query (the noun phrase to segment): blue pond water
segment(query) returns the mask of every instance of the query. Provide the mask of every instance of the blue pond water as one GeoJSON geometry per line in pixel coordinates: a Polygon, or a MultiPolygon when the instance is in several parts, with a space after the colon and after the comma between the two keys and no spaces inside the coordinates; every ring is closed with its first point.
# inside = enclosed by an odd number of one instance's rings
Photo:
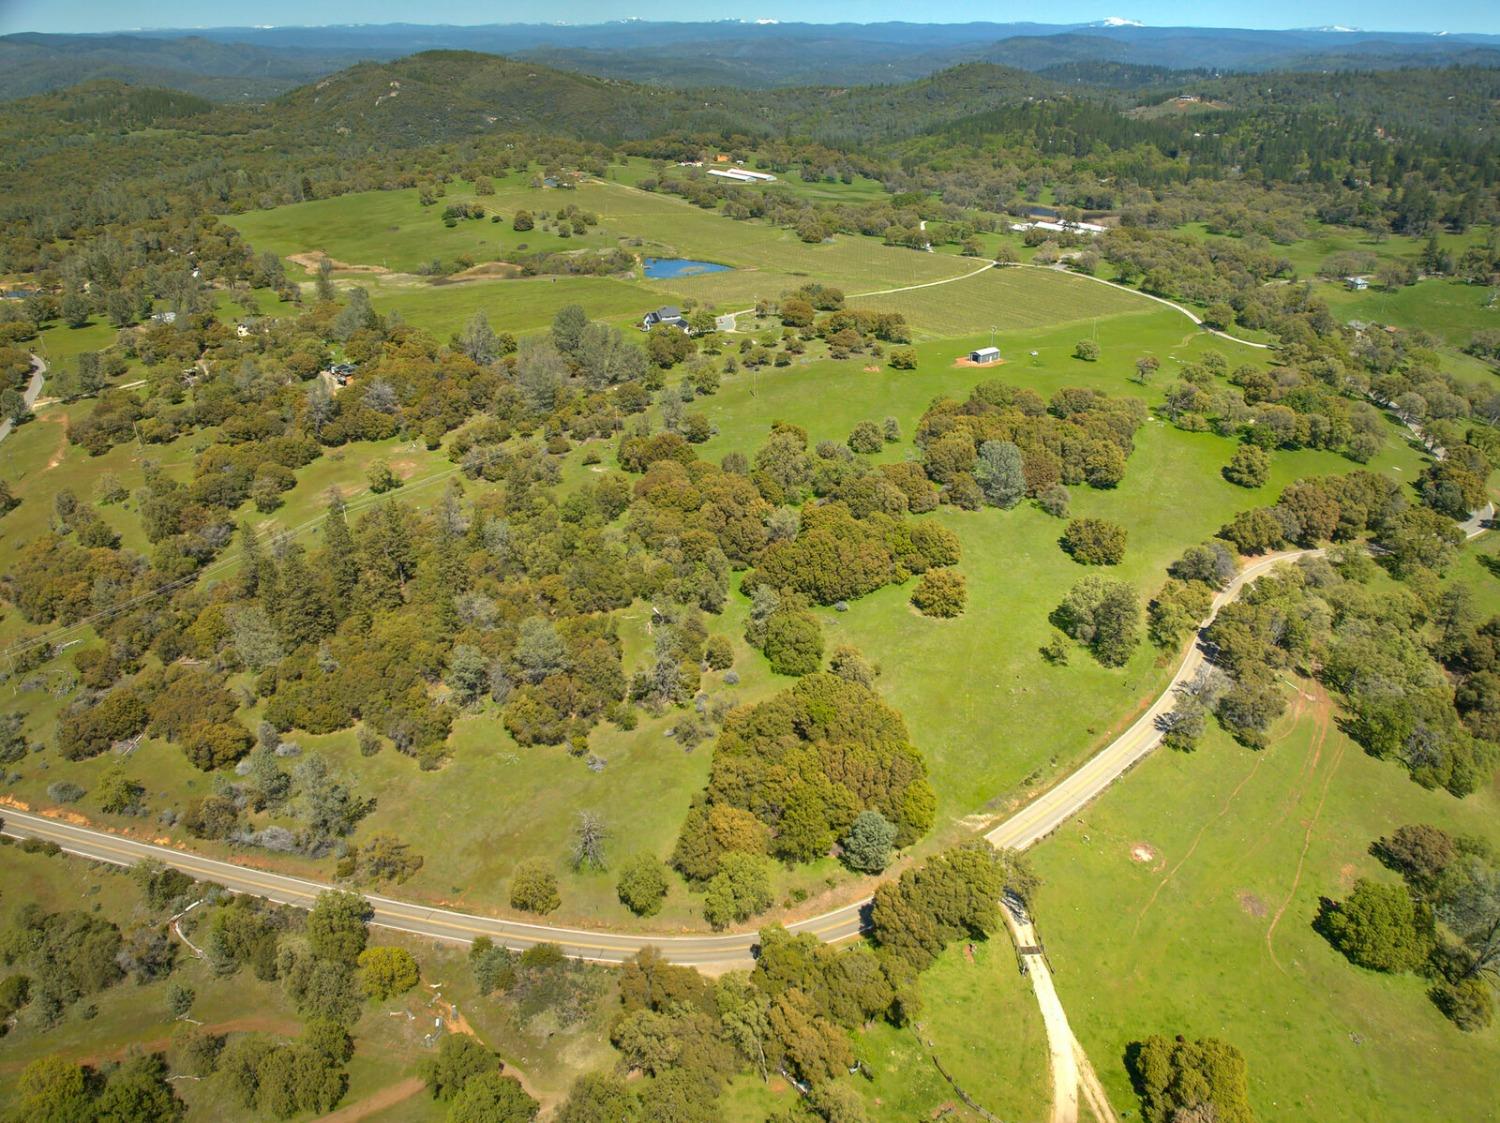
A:
{"type": "Polygon", "coordinates": [[[647,257],[643,260],[644,274],[647,279],[666,279],[724,271],[729,271],[732,267],[718,263],[688,259],[663,259],[647,257]]]}

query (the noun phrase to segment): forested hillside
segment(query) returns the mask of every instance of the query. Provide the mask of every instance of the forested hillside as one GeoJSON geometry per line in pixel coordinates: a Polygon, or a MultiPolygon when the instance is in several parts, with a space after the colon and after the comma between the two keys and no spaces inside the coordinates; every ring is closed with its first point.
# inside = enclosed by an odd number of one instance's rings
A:
{"type": "MultiPolygon", "coordinates": [[[[452,49],[437,29],[339,29],[378,57],[399,33],[418,53],[352,64],[260,99],[224,100],[218,74],[286,46],[328,50],[317,32],[267,28],[250,49],[158,36],[155,56],[202,70],[202,93],[98,77],[0,104],[0,847],[0,1119],[165,1123],[342,1117],[498,1123],[900,1123],[928,1119],[1143,1118],[1156,1123],[1360,1123],[1376,1110],[1425,1123],[1484,1117],[1493,1099],[1500,733],[1500,559],[1491,525],[1500,451],[1500,71],[1477,65],[1346,73],[1217,70],[1328,46],[1326,34],[1033,28],[1024,65],[960,27],[912,32],[901,81],[805,84],[811,39],[795,28],[726,26],[719,47],[742,63],[719,82],[710,56],[678,68],[703,26],[664,32],[623,78],[541,65],[521,50],[607,71],[657,26],[625,23],[605,42],[563,29],[473,30],[517,54],[452,49]],[[788,49],[752,87],[744,53],[769,42],[788,49]],[[1159,60],[1203,47],[1202,67],[1180,72],[1159,60]]],[[[897,57],[903,26],[850,31],[852,59],[897,57]]],[[[1433,54],[1410,36],[1343,40],[1347,53],[1433,54]]],[[[253,78],[279,84],[314,55],[253,78]]]]}

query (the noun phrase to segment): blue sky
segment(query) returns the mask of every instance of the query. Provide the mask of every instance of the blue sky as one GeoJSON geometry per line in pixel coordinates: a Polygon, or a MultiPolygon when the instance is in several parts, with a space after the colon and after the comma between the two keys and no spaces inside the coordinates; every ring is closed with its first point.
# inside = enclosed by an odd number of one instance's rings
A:
{"type": "Polygon", "coordinates": [[[1123,0],[1118,4],[1085,0],[1052,8],[990,0],[934,0],[915,6],[908,0],[520,0],[500,4],[489,0],[242,0],[230,6],[199,0],[0,0],[0,34],[21,31],[111,31],[131,28],[405,22],[463,24],[563,21],[583,24],[636,16],[658,19],[770,18],[811,22],[907,20],[939,22],[1047,20],[1065,24],[1119,16],[1161,26],[1181,25],[1274,28],[1344,25],[1373,30],[1445,31],[1500,33],[1500,7],[1492,0],[1456,0],[1424,5],[1386,0],[1267,0],[1250,5],[1226,0],[1201,0],[1187,12],[1179,0],[1123,0]]]}

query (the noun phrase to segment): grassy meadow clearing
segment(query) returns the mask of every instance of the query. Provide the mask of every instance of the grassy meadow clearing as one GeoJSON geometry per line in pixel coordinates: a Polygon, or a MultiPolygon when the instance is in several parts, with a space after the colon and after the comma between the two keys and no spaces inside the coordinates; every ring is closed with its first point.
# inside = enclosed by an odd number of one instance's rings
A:
{"type": "MultiPolygon", "coordinates": [[[[534,188],[515,176],[497,183],[495,196],[473,196],[471,185],[456,184],[432,207],[421,207],[416,190],[362,192],[226,218],[257,251],[270,250],[283,257],[320,250],[340,262],[410,273],[436,257],[451,260],[464,253],[477,262],[503,260],[526,243],[527,252],[620,246],[643,256],[682,257],[720,262],[735,267],[727,272],[641,283],[638,313],[672,298],[690,297],[726,311],[738,310],[813,280],[855,293],[946,279],[972,271],[975,266],[946,254],[925,254],[883,245],[879,239],[840,235],[825,244],[807,245],[792,232],[761,223],[732,221],[673,196],[643,191],[618,181],[588,181],[573,190],[534,188]],[[539,212],[571,204],[599,215],[599,224],[582,237],[539,242],[536,230],[516,235],[506,223],[466,220],[449,229],[441,221],[442,205],[470,199],[509,218],[521,207],[539,212]]],[[[526,323],[506,323],[509,328],[543,327],[551,313],[526,323]]],[[[372,286],[380,285],[381,274],[346,275],[372,286]]],[[[406,281],[397,286],[404,292],[416,286],[406,281]]],[[[400,307],[398,298],[387,298],[388,305],[400,307]]],[[[608,280],[576,277],[574,282],[608,280]]],[[[549,304],[552,310],[572,297],[549,304]]]]}
{"type": "MultiPolygon", "coordinates": [[[[659,283],[587,277],[427,285],[363,277],[380,312],[395,311],[444,338],[483,309],[497,330],[541,330],[562,304],[578,300],[591,315],[624,324],[662,298],[657,288],[792,281],[797,272],[859,292],[899,282],[929,286],[850,303],[904,312],[918,333],[918,369],[895,372],[866,355],[726,375],[719,393],[695,401],[714,429],[699,455],[716,460],[732,450],[752,454],[777,419],[804,424],[811,439],[843,441],[857,422],[895,417],[903,435],[877,458],[915,457],[916,424],[934,397],[964,397],[977,382],[995,377],[1049,395],[1062,386],[1087,386],[1156,403],[1176,366],[1216,349],[1234,365],[1267,362],[1270,354],[1210,336],[1173,311],[1128,292],[1048,269],[979,269],[974,259],[896,249],[853,237],[813,247],[767,225],[731,221],[675,199],[603,181],[545,195],[599,210],[602,231],[632,231],[646,246],[670,236],[674,253],[759,264],[731,272],[659,283]],[[956,366],[956,358],[994,338],[1007,361],[989,370],[956,366]],[[1130,377],[1140,354],[1157,355],[1163,367],[1150,385],[1130,377]],[[1081,337],[1100,343],[1098,363],[1071,357],[1081,337]]],[[[1025,503],[1013,511],[943,509],[930,515],[959,535],[971,594],[967,613],[953,620],[927,619],[909,608],[910,587],[887,587],[839,611],[820,610],[828,648],[850,641],[883,666],[879,689],[903,714],[929,765],[939,800],[939,827],[922,851],[1011,806],[1104,743],[1162,688],[1174,661],[1143,645],[1125,668],[1106,670],[1079,650],[1066,667],[1049,666],[1038,653],[1053,631],[1047,615],[1087,571],[1060,553],[1060,521],[1025,503]]],[[[565,887],[560,921],[636,925],[615,897],[612,873],[570,871],[561,860],[578,810],[606,811],[615,862],[639,850],[666,857],[688,804],[708,774],[710,745],[685,753],[668,735],[673,717],[644,718],[635,730],[600,726],[588,747],[607,764],[595,773],[561,749],[520,749],[490,706],[459,719],[445,768],[429,773],[396,752],[362,758],[352,731],[298,740],[328,755],[376,804],[352,841],[388,830],[419,840],[426,864],[401,891],[418,898],[501,910],[515,863],[535,856],[555,865],[565,887]]],[[[1075,487],[1072,514],[1113,519],[1128,528],[1129,548],[1117,572],[1149,597],[1181,549],[1209,537],[1240,509],[1271,502],[1285,484],[1303,475],[1352,470],[1354,463],[1324,452],[1276,452],[1268,484],[1252,492],[1229,485],[1218,472],[1235,450],[1233,440],[1175,429],[1153,418],[1141,430],[1122,485],[1107,492],[1075,487]]],[[[313,546],[330,489],[336,489],[355,514],[388,498],[430,507],[459,475],[443,450],[399,438],[334,449],[301,470],[281,510],[262,516],[248,503],[237,513],[266,536],[288,530],[313,546]],[[386,459],[405,485],[385,498],[368,493],[365,474],[376,459],[386,459]]],[[[87,404],[54,408],[12,436],[13,487],[23,503],[6,521],[0,564],[49,525],[54,496],[65,486],[88,498],[105,471],[134,491],[148,457],[183,479],[211,431],[161,447],[119,446],[98,459],[65,442],[62,422],[87,404]]],[[[338,206],[355,216],[323,248],[346,261],[403,241],[377,226],[405,207],[413,220],[447,231],[412,192],[370,192],[244,216],[246,234],[288,254],[338,206]]],[[[753,701],[785,686],[741,640],[747,602],[737,589],[712,629],[734,643],[737,686],[706,675],[705,690],[735,703],[753,701]]],[[[207,793],[212,785],[171,746],[148,740],[125,765],[170,805],[207,793]]],[[[853,879],[830,860],[777,875],[784,905],[809,912],[854,889],[853,879]]],[[[49,762],[26,770],[12,787],[20,798],[45,803],[48,783],[68,778],[90,789],[108,761],[49,762]]],[[[651,658],[644,605],[617,612],[628,675],[651,658]]],[[[1370,468],[1412,480],[1423,460],[1394,426],[1370,468]]],[[[131,499],[102,511],[130,549],[147,549],[131,499]]],[[[657,924],[697,926],[698,901],[678,885],[657,924]]],[[[44,735],[63,703],[53,694],[29,694],[30,727],[44,735]]],[[[485,200],[502,209],[543,193],[513,176],[485,200]]],[[[577,447],[562,460],[564,492],[592,476],[577,447]]],[[[92,328],[49,333],[59,348],[103,345],[92,328]]],[[[238,564],[233,544],[204,580],[229,578],[238,564]]],[[[71,673],[66,655],[43,670],[61,685],[71,673]]],[[[0,639],[27,632],[10,613],[0,621],[0,639]]],[[[260,713],[248,704],[239,716],[253,727],[260,713]]],[[[310,875],[318,864],[277,859],[310,875]]],[[[66,638],[95,642],[82,625],[66,638]]]]}
{"type": "Polygon", "coordinates": [[[1427,982],[1414,975],[1386,976],[1351,965],[1311,928],[1322,897],[1343,898],[1359,876],[1393,880],[1367,851],[1372,840],[1403,824],[1423,822],[1500,841],[1496,784],[1462,801],[1413,784],[1399,765],[1371,758],[1341,733],[1336,714],[1318,685],[1300,680],[1283,683],[1296,696],[1265,751],[1246,750],[1216,730],[1190,755],[1160,750],[1036,850],[1032,859],[1045,884],[1035,910],[1070,1021],[1119,1111],[1136,1107],[1123,1059],[1127,1044],[1153,1033],[1221,1037],[1237,1045],[1248,1061],[1252,1105],[1260,1119],[1335,1123],[1368,1119],[1375,1103],[1382,1118],[1433,1121],[1493,1119],[1495,1067],[1500,1063],[1500,1037],[1493,1028],[1470,1034],[1455,1029],[1426,997],[1427,982]]]}
{"type": "MultiPolygon", "coordinates": [[[[927,760],[939,798],[939,829],[925,848],[1015,803],[1102,744],[1162,687],[1172,662],[1144,645],[1124,669],[1103,669],[1080,650],[1066,667],[1048,666],[1037,652],[1053,631],[1046,616],[1085,572],[1058,549],[1061,522],[1026,503],[1013,511],[943,509],[931,515],[959,534],[971,594],[967,613],[951,621],[922,617],[909,607],[910,587],[888,587],[851,604],[848,613],[820,610],[828,647],[852,641],[885,668],[879,689],[903,714],[927,760]]],[[[673,718],[645,719],[629,733],[607,724],[594,732],[589,749],[608,763],[596,774],[561,749],[519,749],[489,707],[459,720],[446,767],[429,773],[398,753],[360,758],[352,731],[297,740],[326,754],[377,802],[353,841],[384,831],[443,843],[420,846],[427,864],[401,891],[422,899],[503,909],[514,864],[532,856],[554,863],[565,887],[561,920],[629,926],[635,923],[615,898],[612,873],[571,872],[561,861],[577,810],[606,811],[616,861],[640,850],[667,856],[688,803],[706,779],[710,746],[686,754],[666,735],[673,718]]],[[[714,460],[735,449],[752,455],[777,418],[803,423],[812,440],[843,440],[858,421],[895,416],[905,439],[885,447],[880,458],[916,456],[911,437],[926,406],[937,396],[964,397],[977,382],[996,377],[1049,395],[1061,386],[1085,386],[1157,402],[1174,366],[1216,349],[1235,366],[1267,355],[1200,332],[1178,313],[1107,286],[1045,270],[993,270],[947,285],[900,295],[917,324],[945,311],[933,294],[967,293],[975,310],[992,305],[1006,362],[990,370],[954,366],[955,358],[990,340],[988,334],[921,341],[916,371],[867,370],[868,359],[819,360],[727,376],[718,394],[695,401],[717,431],[699,454],[714,460]],[[1163,360],[1156,382],[1143,386],[1130,376],[1143,352],[1163,360]],[[1098,339],[1101,361],[1081,362],[1070,353],[1083,336],[1098,339]]],[[[1074,488],[1073,513],[1117,520],[1129,530],[1130,545],[1118,572],[1150,596],[1181,549],[1211,535],[1239,509],[1269,502],[1297,476],[1351,470],[1356,465],[1326,452],[1277,452],[1268,484],[1252,492],[1233,487],[1218,474],[1235,449],[1232,439],[1182,432],[1152,419],[1141,430],[1122,485],[1109,491],[1074,488]]],[[[334,449],[301,470],[284,507],[267,517],[248,504],[239,512],[263,533],[291,530],[312,546],[329,490],[336,487],[355,514],[384,498],[369,494],[364,477],[372,461],[386,458],[406,484],[388,497],[427,507],[458,475],[444,453],[400,438],[334,449]]],[[[135,489],[146,455],[185,475],[206,433],[163,449],[120,446],[99,459],[63,442],[61,427],[39,420],[20,429],[9,448],[23,467],[14,484],[23,504],[9,516],[0,561],[49,524],[53,496],[64,486],[86,496],[103,470],[135,489]]],[[[735,644],[737,687],[706,675],[705,689],[742,703],[785,686],[741,640],[746,601],[736,590],[725,615],[710,624],[735,644]]],[[[173,804],[208,792],[212,785],[173,746],[148,740],[126,765],[173,804]]],[[[832,860],[777,875],[784,903],[811,912],[854,885],[832,860]]],[[[90,789],[107,763],[96,760],[30,769],[12,788],[23,800],[44,801],[47,783],[66,777],[90,789]]],[[[549,296],[569,281],[445,286],[419,290],[435,308],[456,296],[538,290],[535,316],[550,320],[549,296]]],[[[644,605],[618,613],[628,673],[650,660],[644,605]]],[[[1422,460],[1394,427],[1371,468],[1414,479],[1422,460]]],[[[697,925],[698,901],[678,885],[657,924],[697,925]]],[[[103,512],[137,550],[146,547],[129,501],[103,512]]],[[[61,702],[49,696],[28,704],[38,733],[51,726],[61,702]]],[[[564,490],[590,477],[577,448],[563,460],[564,490]]],[[[232,576],[238,559],[232,544],[207,578],[232,576]]],[[[312,875],[320,866],[277,858],[312,875]]],[[[449,310],[455,330],[472,313],[449,310]]],[[[67,677],[66,655],[48,672],[67,677]]],[[[246,708],[240,716],[253,727],[259,711],[246,708]]],[[[68,637],[91,640],[86,627],[68,637]]]]}
{"type": "MultiPolygon", "coordinates": [[[[921,1012],[913,1028],[874,1023],[855,1032],[855,1056],[869,1071],[870,1079],[854,1076],[850,1085],[859,1092],[871,1123],[899,1123],[939,1117],[970,1123],[981,1123],[982,1117],[961,1102],[933,1059],[982,1107],[1001,1119],[1018,1123],[1040,1123],[1048,1117],[1051,1095],[1045,1029],[1028,980],[1019,973],[1013,946],[1002,933],[992,940],[951,946],[920,978],[921,1012]]],[[[790,1105],[797,1092],[776,1074],[766,1084],[753,1074],[734,1079],[719,1102],[725,1123],[758,1123],[790,1105]]]]}

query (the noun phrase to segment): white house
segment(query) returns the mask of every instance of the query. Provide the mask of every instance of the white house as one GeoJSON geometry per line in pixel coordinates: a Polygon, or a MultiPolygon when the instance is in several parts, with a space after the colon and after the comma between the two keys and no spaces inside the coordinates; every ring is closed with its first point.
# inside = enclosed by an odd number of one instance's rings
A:
{"type": "Polygon", "coordinates": [[[767,173],[757,172],[739,168],[729,168],[725,169],[710,169],[708,175],[743,183],[771,183],[777,181],[777,176],[767,173]]]}
{"type": "Polygon", "coordinates": [[[685,332],[690,332],[690,328],[687,320],[683,315],[680,308],[673,306],[664,306],[656,310],[649,312],[644,316],[640,330],[649,331],[654,327],[662,324],[673,327],[685,332]]]}
{"type": "Polygon", "coordinates": [[[1000,361],[1001,355],[999,348],[992,346],[970,351],[969,360],[977,364],[988,364],[1000,361]]]}
{"type": "Polygon", "coordinates": [[[1344,279],[1346,286],[1350,291],[1364,291],[1368,289],[1369,285],[1369,281],[1367,277],[1361,276],[1346,276],[1344,279]]]}

